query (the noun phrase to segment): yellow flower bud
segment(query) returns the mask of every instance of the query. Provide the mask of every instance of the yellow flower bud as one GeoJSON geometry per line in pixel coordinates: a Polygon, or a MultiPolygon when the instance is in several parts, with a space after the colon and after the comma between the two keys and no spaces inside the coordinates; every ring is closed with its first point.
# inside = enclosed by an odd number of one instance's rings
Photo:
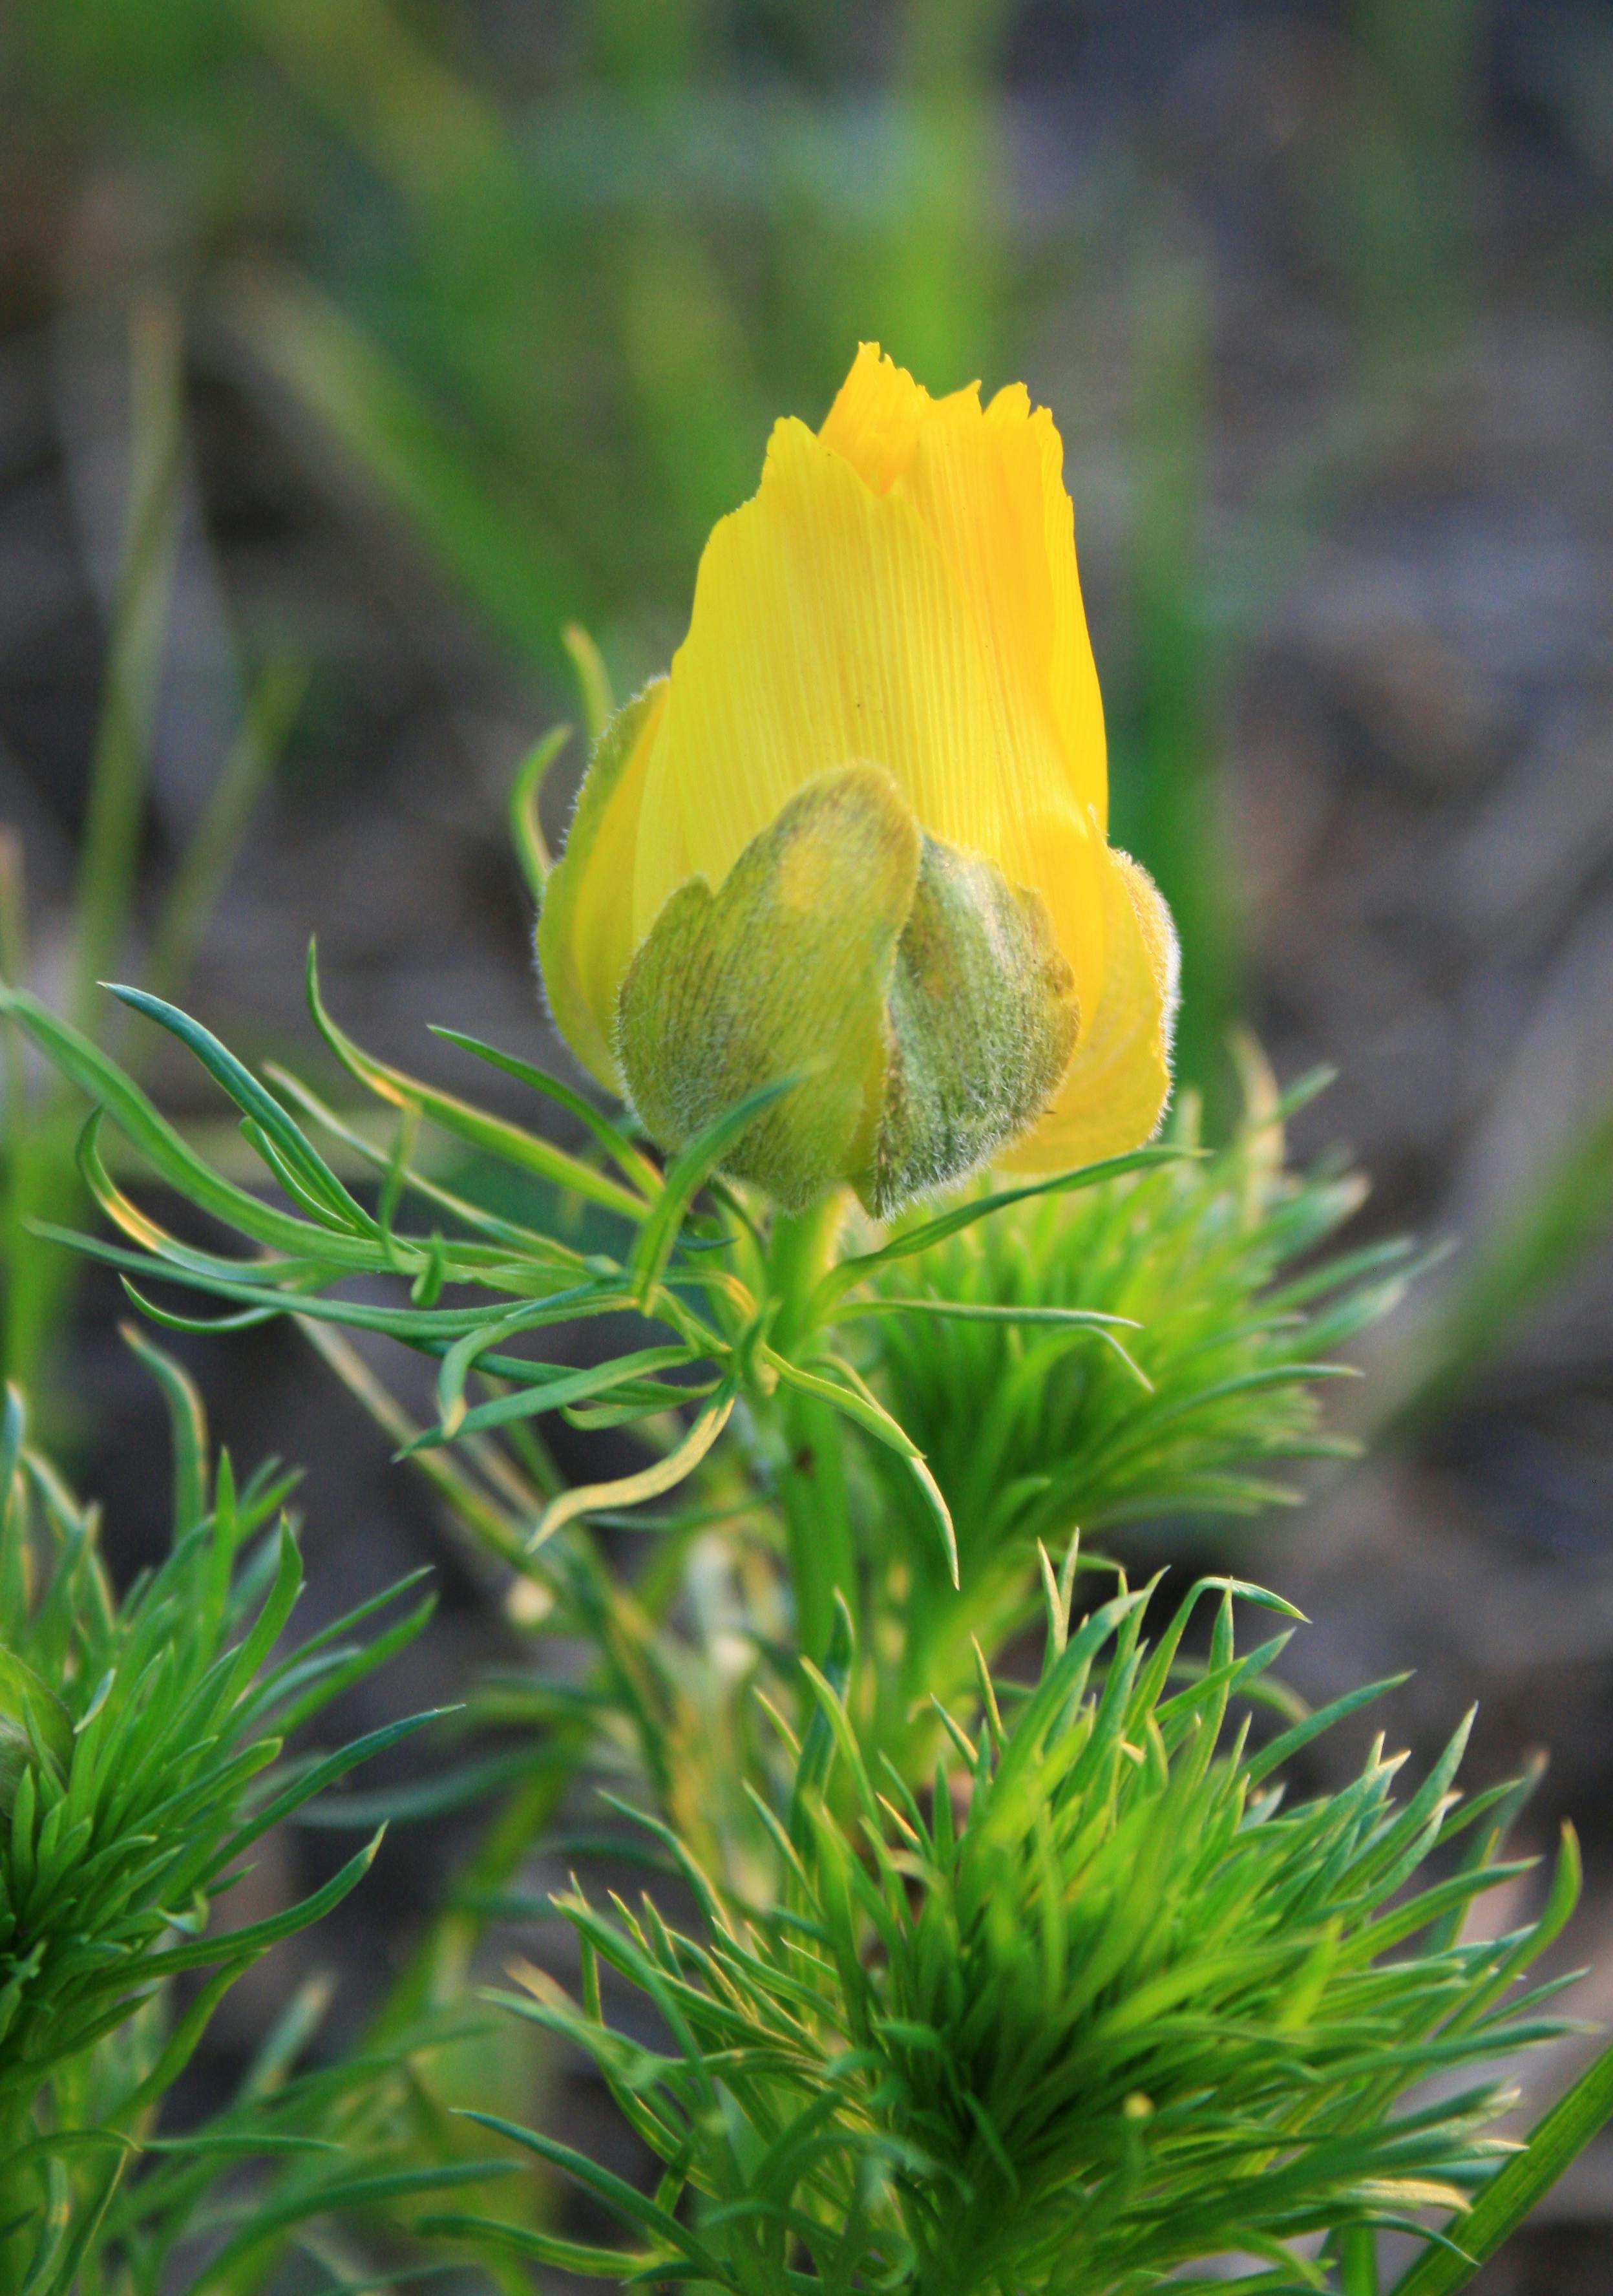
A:
{"type": "Polygon", "coordinates": [[[634,1100],[653,1136],[673,1148],[751,1088],[792,1073],[803,1081],[760,1117],[728,1165],[794,1206],[847,1179],[879,1213],[981,1166],[1052,1172],[1138,1145],[1155,1128],[1167,1095],[1176,951],[1168,914],[1144,871],[1106,842],[1107,775],[1101,708],[1078,587],[1071,509],[1054,422],[1016,385],[981,407],[976,388],[936,400],[873,347],[864,344],[820,433],[790,419],[774,427],[757,495],[716,526],[701,559],[690,629],[670,670],[613,719],[597,745],[538,929],[538,954],[557,1025],[599,1080],[634,1100]]]}

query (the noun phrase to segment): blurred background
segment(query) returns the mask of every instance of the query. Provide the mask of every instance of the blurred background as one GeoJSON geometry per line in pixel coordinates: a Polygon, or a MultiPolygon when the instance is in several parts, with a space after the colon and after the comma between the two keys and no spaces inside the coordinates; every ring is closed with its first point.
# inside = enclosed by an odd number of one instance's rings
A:
{"type": "MultiPolygon", "coordinates": [[[[584,623],[625,693],[677,644],[708,525],[753,489],[773,419],[820,420],[860,338],[874,337],[934,390],[1024,378],[1059,420],[1110,734],[1118,835],[1154,868],[1184,931],[1183,1071],[1222,1129],[1236,1107],[1228,1031],[1247,1020],[1284,1082],[1325,1059],[1339,1079],[1299,1120],[1297,1154],[1343,1141],[1374,1178],[1359,1239],[1410,1228],[1456,1249],[1360,1354],[1373,1375],[1342,1406],[1375,1456],[1319,1486],[1308,1511],[1238,1536],[1236,1559],[1315,1615],[1292,1669],[1310,1694],[1414,1665],[1391,1726],[1425,1752],[1478,1695],[1477,1780],[1550,1746],[1536,1841],[1570,1808],[1586,1841],[1584,2014],[1613,2008],[1613,8],[1583,0],[11,0],[0,44],[0,963],[135,1060],[164,1104],[203,1129],[218,1117],[189,1071],[115,1028],[93,983],[111,972],[173,991],[238,1047],[323,1077],[300,1008],[302,953],[315,931],[331,1009],[373,1050],[462,1084],[424,1025],[446,1020],[569,1072],[536,999],[504,796],[534,739],[578,707],[561,631],[584,623]]],[[[440,1567],[446,1609],[404,1690],[447,1696],[497,1636],[418,1490],[290,1332],[183,1347],[236,1455],[303,1461],[315,1602],[332,1611],[423,1558],[440,1567]]],[[[9,1074],[4,1341],[82,1483],[107,1493],[120,1570],[160,1538],[167,1473],[155,1395],[116,1341],[117,1287],[28,1243],[23,1214],[70,1210],[72,1109],[37,1080],[26,1135],[9,1074]]],[[[1487,2296],[1606,2289],[1613,2149],[1604,2143],[1480,2284],[1487,2296]]],[[[431,1861],[410,1836],[305,1956],[344,1957],[357,1995],[432,1894],[431,1861]]],[[[582,758],[575,741],[544,801],[556,842],[582,758]]],[[[242,1987],[217,2043],[239,2047],[265,2004],[242,1987]]],[[[1533,2071],[1543,2094],[1568,2078],[1572,2049],[1533,2071]]]]}

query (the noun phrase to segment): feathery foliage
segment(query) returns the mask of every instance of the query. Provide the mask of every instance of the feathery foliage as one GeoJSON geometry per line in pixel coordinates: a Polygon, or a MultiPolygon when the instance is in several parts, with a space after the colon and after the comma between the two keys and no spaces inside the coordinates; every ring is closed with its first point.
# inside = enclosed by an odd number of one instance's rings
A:
{"type": "Polygon", "coordinates": [[[1248,1721],[1228,1727],[1287,1640],[1280,1634],[1242,1657],[1233,1650],[1233,1600],[1290,1607],[1238,1581],[1195,1586],[1151,1647],[1142,1635],[1152,1590],[1122,1591],[1069,1631],[1072,1568],[1047,1587],[1049,1633],[1041,1679],[1028,1691],[981,1676],[973,1736],[949,1714],[947,1752],[923,1795],[864,1750],[846,1612],[784,1792],[767,1813],[780,1881],[772,1903],[737,1903],[661,1825],[698,1908],[692,1929],[674,1930],[653,1903],[605,1914],[575,1890],[558,1901],[583,1942],[581,2005],[536,1972],[506,2005],[581,2045],[666,2172],[651,2199],[544,2135],[520,2140],[577,2179],[637,2237],[635,2249],[594,2251],[455,2218],[438,2228],[602,2276],[699,2279],[736,2292],[905,2287],[949,2296],[988,2285],[1109,2296],[1156,2285],[1220,2291],[1215,2260],[1248,2259],[1236,2285],[1270,2296],[1331,2284],[1305,2239],[1461,2209],[1506,2152],[1483,2132],[1510,2099],[1496,2058],[1560,2030],[1520,1980],[1572,1910],[1579,1875],[1570,1835],[1540,1918],[1504,1938],[1460,1941],[1466,1906],[1524,1868],[1496,1858],[1518,1787],[1461,1801],[1453,1786],[1465,1727],[1404,1804],[1380,1740],[1344,1791],[1289,1803],[1280,1775],[1299,1748],[1373,1695],[1363,1691],[1251,1750],[1248,1721]],[[605,2021],[602,1963],[654,2005],[664,2038],[651,2049],[605,2021]],[[1207,1664],[1183,1685],[1178,1651],[1204,1594],[1221,1595],[1207,1664]],[[1462,1835],[1465,1853],[1425,1881],[1426,1861],[1462,1835]],[[1468,2071],[1431,2102],[1407,2093],[1468,2071]]]}
{"type": "MultiPolygon", "coordinates": [[[[1314,1256],[1361,1203],[1365,1184],[1331,1160],[1304,1175],[1284,1162],[1284,1119],[1328,1081],[1322,1072],[1279,1099],[1257,1096],[1230,1144],[1206,1158],[1169,1161],[1074,1196],[1030,1199],[946,1236],[880,1274],[871,1289],[872,1377],[896,1417],[923,1450],[959,1525],[962,1556],[977,1570],[1012,1548],[1021,1563],[1036,1539],[1169,1516],[1249,1515],[1298,1495],[1267,1472],[1272,1463],[1347,1453],[1351,1446],[1322,1430],[1316,1383],[1341,1372],[1331,1353],[1398,1299],[1414,1267],[1411,1246],[1397,1241],[1318,1261],[1314,1256]],[[1091,1335],[1028,1318],[1076,1305],[1112,1318],[1096,1346],[1091,1335]]],[[[1171,1136],[1183,1148],[1195,1146],[1191,1101],[1177,1115],[1171,1136]]]]}
{"type": "MultiPolygon", "coordinates": [[[[225,1328],[287,1313],[384,1334],[438,1360],[438,1423],[426,1444],[520,1431],[549,1411],[590,1429],[654,1423],[687,1403],[696,1414],[643,1472],[554,1496],[528,1529],[536,1547],[576,1516],[661,1497],[701,1464],[744,1398],[788,1513],[790,1469],[828,1414],[880,1454],[895,1501],[879,1507],[927,1577],[958,1582],[960,1519],[976,1578],[1008,1547],[1020,1570],[1036,1536],[1176,1509],[1246,1512],[1283,1494],[1251,1467],[1324,1448],[1309,1390],[1331,1368],[1317,1357],[1390,1302],[1404,1277],[1405,1247],[1394,1245],[1273,1285],[1280,1270],[1324,1241],[1359,1200],[1359,1183],[1334,1173],[1298,1180],[1282,1168],[1282,1103],[1257,1110],[1230,1150],[1203,1160],[1190,1135],[1048,1181],[970,1197],[873,1238],[844,1236],[835,1202],[792,1223],[711,1177],[728,1145],[788,1083],[749,1095],[661,1169],[622,1128],[543,1071],[449,1029],[438,1033],[564,1108],[590,1135],[584,1154],[371,1058],[325,1013],[310,960],[309,1006],[324,1042],[358,1083],[399,1113],[394,1148],[384,1152],[291,1075],[273,1071],[273,1092],[194,1020],[143,991],[117,994],[189,1047],[238,1108],[244,1136],[285,1203],[266,1201],[204,1163],[116,1064],[26,994],[0,991],[0,1003],[99,1107],[79,1144],[80,1169],[122,1243],[53,1232],[134,1276],[158,1277],[229,1301],[225,1328]],[[113,1184],[97,1144],[102,1114],[170,1188],[252,1243],[251,1258],[227,1258],[171,1235],[113,1184]],[[594,1365],[545,1360],[522,1351],[547,1329],[625,1313],[641,1319],[644,1341],[594,1365]],[[423,1124],[481,1161],[483,1187],[457,1193],[419,1164],[415,1144],[423,1124]],[[356,1195],[315,1146],[310,1128],[374,1171],[374,1197],[356,1195]],[[553,1233],[561,1199],[584,1207],[601,1233],[572,1244],[553,1233]],[[393,1299],[353,1300],[338,1288],[360,1273],[392,1280],[393,1299]],[[486,1208],[487,1166],[503,1168],[500,1210],[486,1208]],[[439,1305],[446,1285],[463,1287],[466,1305],[439,1305]]],[[[817,1540],[836,1543],[842,1593],[854,1578],[850,1530],[820,1486],[805,1496],[817,1540]]],[[[210,1327],[153,1301],[129,1284],[141,1308],[166,1324],[210,1327]]],[[[825,1595],[802,1638],[821,1647],[830,1616],[825,1595]]]]}
{"type": "MultiPolygon", "coordinates": [[[[993,1671],[1034,1608],[1039,1542],[1072,1528],[1249,1511],[1277,1496],[1269,1463],[1331,1448],[1314,1403],[1328,1352],[1391,1301],[1411,1269],[1404,1246],[1317,1257],[1360,1194],[1347,1174],[1285,1170],[1282,1103],[1262,1089],[1232,1146],[1206,1157],[1184,1121],[1164,1144],[866,1230],[834,1199],[788,1218],[715,1176],[733,1140],[791,1080],[751,1094],[662,1166],[620,1125],[525,1062],[447,1029],[452,1043],[563,1108],[589,1137],[579,1152],[366,1055],[325,1014],[310,965],[310,1008],[329,1051],[397,1120],[390,1147],[282,1070],[264,1081],[177,1008],[133,989],[119,996],[187,1046],[234,1104],[271,1191],[258,1194],[203,1160],[106,1054],[20,991],[0,1004],[95,1105],[78,1144],[81,1177],[121,1240],[53,1233],[114,1266],[156,1322],[224,1332],[292,1315],[504,1573],[511,1623],[569,1646],[564,1666],[488,1685],[477,1708],[528,1740],[449,1782],[456,1800],[503,1780],[510,1797],[379,2022],[380,2053],[288,2084],[281,2135],[299,2154],[249,2193],[149,2168],[107,2210],[144,2296],[176,2243],[223,2239],[229,2289],[258,2288],[307,2222],[374,2206],[411,2243],[472,2250],[504,2292],[536,2264],[603,2276],[705,2280],[741,2296],[1009,2285],[1031,2296],[1137,2296],[1161,2280],[1260,2290],[1371,2289],[1376,2228],[1443,2211],[1455,2290],[1465,2194],[1488,2252],[1607,2115],[1604,2074],[1587,2075],[1510,2168],[1493,2175],[1497,2054],[1558,2030],[1515,1980],[1567,1918],[1577,1877],[1569,1845],[1540,1922],[1499,1942],[1461,1942],[1466,1902],[1520,1869],[1494,1862],[1519,1788],[1453,1804],[1459,1739],[1402,1808],[1380,1747],[1344,1792],[1288,1808],[1267,1775],[1368,1691],[1252,1753],[1244,1730],[1221,1749],[1229,1702],[1285,1703],[1265,1677],[1282,1639],[1235,1657],[1228,1583],[1206,1669],[1179,1656],[1193,1596],[1150,1652],[1139,1595],[1123,1592],[1071,1635],[1070,1587],[1042,1560],[1050,1656],[1028,1693],[993,1671]],[[537,1979],[523,2013],[586,2047],[665,2171],[652,2195],[479,2102],[471,2120],[585,2185],[643,2243],[620,2252],[544,2229],[533,2212],[430,2214],[438,2185],[478,2186],[503,2163],[456,2158],[437,2095],[426,2144],[401,2140],[391,2099],[430,2017],[462,2001],[483,1922],[522,1908],[518,1870],[587,1771],[625,1786],[695,1894],[694,1929],[566,1901],[585,1943],[581,2008],[537,1979]],[[167,1231],[108,1174],[98,1141],[109,1119],[167,1187],[250,1247],[234,1256],[167,1231]],[[635,1430],[648,1464],[569,1488],[536,1430],[551,1412],[587,1431],[635,1430]],[[333,1325],[382,1334],[436,1363],[434,1424],[415,1425],[333,1325]],[[608,1963],[650,1997],[670,2046],[648,2049],[606,2025],[598,1971],[608,1963]],[[651,1561],[629,1584],[598,1535],[627,1524],[659,1534],[651,1561]],[[545,1334],[604,1316],[619,1351],[591,1363],[545,1334]],[[222,1300],[210,1320],[156,1304],[135,1276],[222,1300]],[[462,1170],[417,1152],[424,1127],[453,1143],[462,1170]],[[1467,2066],[1467,2087],[1430,2102],[1415,2092],[1467,2066]],[[694,1499],[640,1512],[698,1475],[694,1499]],[[173,2192],[156,2231],[139,2202],[173,2192]]],[[[154,1941],[201,1911],[253,1827],[323,1780],[256,1778],[278,1701],[313,1695],[284,1670],[237,1685],[242,1816],[166,1849],[160,1895],[141,1901],[150,1976],[208,1962],[221,1990],[259,1935],[154,1941]]],[[[280,1629],[295,1549],[260,1532],[233,1583],[217,1554],[242,1538],[227,1479],[182,1501],[174,1570],[224,1571],[258,1668],[280,1629]]],[[[53,1709],[29,1693],[1,1747],[28,1829],[73,1791],[51,1772],[53,1709]]],[[[129,1697],[193,1711],[223,1660],[175,1658],[129,1697]]],[[[102,1725],[66,1644],[39,1665],[93,1748],[102,1725]]],[[[73,2164],[85,2241],[118,2171],[73,2164]]],[[[45,2244],[28,2296],[68,2296],[74,2258],[45,2244]]],[[[156,2101],[146,2070],[94,2126],[119,2131],[156,2101]]],[[[225,2152],[275,2136],[254,2095],[225,2152]]],[[[117,2022],[132,1991],[72,1965],[117,2022]]],[[[160,2063],[178,2063],[201,2029],[181,2021],[160,2063]]]]}
{"type": "Polygon", "coordinates": [[[353,2070],[299,2077],[293,2063],[314,2021],[308,2000],[294,2005],[233,2103],[200,2132],[157,2137],[157,2114],[228,1988],[269,1948],[334,1907],[370,1866],[373,1841],[304,1901],[241,1927],[220,1927],[214,1908],[242,1875],[253,1843],[348,1771],[422,1726],[426,1715],[388,1725],[323,1757],[286,1755],[287,1738],[420,1632],[431,1609],[424,1599],[365,1641],[353,1632],[405,1590],[397,1587],[282,1655],[280,1645],[303,1581],[299,1550],[282,1511],[292,1479],[265,1470],[237,1488],[226,1453],[212,1475],[199,1398],[175,1363],[133,1339],[166,1394],[175,1444],[174,1536],[168,1556],[119,1600],[97,1550],[97,1520],[27,1440],[23,1403],[12,1390],[0,1435],[0,2125],[4,2136],[0,2248],[7,2287],[53,2296],[80,2286],[151,2288],[173,2244],[233,2219],[243,2196],[212,2190],[242,2159],[315,2154],[299,2187],[319,2210],[353,2173],[339,2134],[396,2107],[386,2062],[372,2064],[355,2100],[353,2070]],[[174,1982],[206,1972],[181,2005],[174,1982]]]}

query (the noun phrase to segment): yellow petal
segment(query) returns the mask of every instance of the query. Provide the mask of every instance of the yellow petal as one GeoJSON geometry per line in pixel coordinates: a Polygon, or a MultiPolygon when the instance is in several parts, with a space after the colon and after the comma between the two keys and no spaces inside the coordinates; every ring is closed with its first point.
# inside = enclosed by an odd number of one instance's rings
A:
{"type": "Polygon", "coordinates": [[[1032,408],[1023,386],[1012,386],[982,410],[973,390],[934,404],[921,424],[912,459],[895,486],[913,504],[956,572],[981,634],[1015,748],[1049,741],[1062,752],[1075,804],[1082,818],[1095,810],[1101,827],[1107,818],[1107,771],[1101,707],[1077,576],[1072,505],[1062,483],[1062,446],[1048,410],[1032,408]]]}
{"type": "Polygon", "coordinates": [[[996,1160],[1000,1169],[1029,1174],[1063,1170],[1129,1151],[1145,1142],[1156,1128],[1168,1095],[1170,1044],[1176,996],[1177,947],[1169,913],[1148,873],[1126,853],[1107,849],[1107,971],[1101,997],[1085,1029],[1058,1095],[1040,1125],[996,1160]]]}
{"type": "Polygon", "coordinates": [[[872,342],[861,343],[853,365],[818,433],[823,442],[847,460],[876,493],[885,493],[911,463],[921,423],[935,403],[928,391],[872,342]]]}
{"type": "MultiPolygon", "coordinates": [[[[1040,462],[1043,539],[1052,595],[1048,677],[1055,717],[1060,728],[1070,772],[1082,808],[1095,813],[1101,832],[1108,832],[1107,748],[1101,699],[1080,588],[1076,552],[1073,503],[1064,482],[1062,440],[1048,409],[1030,411],[1028,423],[1040,462]]],[[[998,392],[987,410],[987,421],[1021,422],[1028,404],[1021,385],[998,392]]]]}
{"type": "Polygon", "coordinates": [[[646,775],[667,700],[667,680],[659,677],[615,716],[602,734],[587,770],[561,860],[548,880],[536,945],[554,1021],[574,1053],[603,1085],[619,1095],[623,1087],[612,1046],[616,999],[635,943],[630,893],[646,775]]]}
{"type": "Polygon", "coordinates": [[[887,767],[930,835],[994,861],[1011,883],[1042,892],[1084,1009],[1092,1009],[1102,974],[1101,844],[1075,795],[1053,714],[1044,697],[1008,694],[1011,674],[995,622],[982,610],[973,567],[965,570],[928,524],[901,480],[880,495],[847,455],[790,420],[775,427],[757,496],[716,527],[702,559],[689,636],[673,662],[671,696],[644,785],[633,899],[635,940],[646,934],[667,896],[694,873],[717,884],[744,848],[815,775],[859,759],[887,767]]]}
{"type": "Polygon", "coordinates": [[[1008,386],[981,409],[977,385],[937,400],[872,343],[864,343],[819,435],[879,493],[900,487],[954,564],[999,660],[1011,706],[1051,711],[1081,815],[1095,810],[1101,827],[1107,823],[1106,749],[1101,704],[1076,568],[1073,508],[1062,478],[1062,444],[1049,410],[1032,407],[1024,385],[1008,386]]]}

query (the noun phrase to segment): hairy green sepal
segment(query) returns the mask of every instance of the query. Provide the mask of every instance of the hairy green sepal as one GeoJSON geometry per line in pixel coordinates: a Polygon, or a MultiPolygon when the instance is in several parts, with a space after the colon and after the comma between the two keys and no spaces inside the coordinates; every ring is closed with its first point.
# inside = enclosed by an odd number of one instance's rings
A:
{"type": "Polygon", "coordinates": [[[1010,885],[994,865],[925,837],[913,909],[899,941],[888,1001],[888,1043],[882,1106],[869,1162],[853,1177],[866,1209],[884,1218],[915,1196],[946,1185],[982,1165],[1000,1146],[1032,1124],[1048,1104],[1069,1062],[1078,1026],[1071,970],[1056,946],[1041,897],[1010,885]]]}
{"type": "Polygon", "coordinates": [[[746,848],[718,890],[695,878],[674,893],[628,968],[618,1004],[615,1051],[643,1121],[661,1144],[675,1150],[751,1091],[795,1074],[801,1083],[749,1128],[725,1166],[794,1210],[847,1180],[871,1212],[884,1218],[918,1193],[957,1181],[1037,1118],[1064,1074],[1077,1028],[1071,979],[1038,896],[1012,888],[992,865],[923,836],[888,774],[860,764],[817,776],[746,848]]]}
{"type": "Polygon", "coordinates": [[[877,1095],[884,1062],[886,1001],[898,940],[914,898],[921,836],[892,780],[878,769],[856,765],[816,777],[745,849],[716,893],[703,878],[692,879],[671,896],[628,968],[618,1004],[616,1053],[642,1119],[655,1139],[675,1150],[754,1089],[798,1073],[802,1085],[757,1119],[725,1161],[731,1174],[756,1182],[788,1209],[801,1209],[850,1170],[877,1095]]]}

